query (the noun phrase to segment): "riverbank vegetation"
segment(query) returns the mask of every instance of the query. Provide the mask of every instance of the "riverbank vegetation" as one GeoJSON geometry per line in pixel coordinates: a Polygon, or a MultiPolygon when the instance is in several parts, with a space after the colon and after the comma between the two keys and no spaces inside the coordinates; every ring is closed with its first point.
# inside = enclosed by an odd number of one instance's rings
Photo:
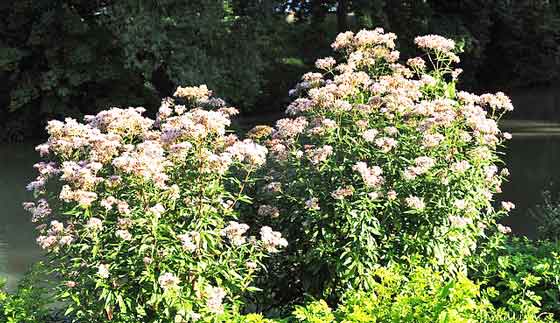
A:
{"type": "Polygon", "coordinates": [[[274,127],[260,126],[238,136],[231,131],[231,118],[239,112],[204,86],[177,87],[172,96],[162,99],[156,118],[146,117],[144,108],[113,108],[79,119],[52,120],[47,124],[48,140],[36,148],[43,160],[35,165],[38,177],[27,186],[36,199],[23,205],[38,228],[37,242],[46,254],[45,268],[33,273],[55,278],[53,284],[41,284],[29,277],[14,294],[0,293],[0,318],[7,322],[244,322],[343,322],[554,322],[560,319],[558,284],[560,277],[558,242],[534,242],[510,237],[511,229],[499,223],[516,205],[496,198],[509,172],[500,159],[500,150],[511,135],[498,129],[498,121],[514,107],[503,93],[475,95],[457,88],[461,70],[456,68],[463,45],[434,34],[414,38],[421,55],[401,60],[396,35],[379,29],[340,33],[331,45],[338,55],[320,58],[290,93],[292,100],[285,111],[289,117],[277,121],[274,127]]]}
{"type": "Polygon", "coordinates": [[[329,44],[337,32],[382,26],[401,35],[400,50],[408,56],[416,55],[412,39],[417,34],[440,34],[460,41],[465,49],[462,65],[465,71],[463,85],[473,89],[535,85],[558,78],[559,55],[560,5],[557,1],[412,1],[310,0],[220,1],[216,0],[182,1],[173,0],[109,1],[5,1],[0,7],[0,141],[19,141],[31,137],[43,137],[46,120],[95,113],[112,106],[144,106],[153,118],[160,98],[172,95],[176,86],[206,84],[243,112],[265,113],[269,111],[280,111],[287,101],[287,92],[294,84],[295,78],[313,65],[315,59],[329,53],[329,44]]]}

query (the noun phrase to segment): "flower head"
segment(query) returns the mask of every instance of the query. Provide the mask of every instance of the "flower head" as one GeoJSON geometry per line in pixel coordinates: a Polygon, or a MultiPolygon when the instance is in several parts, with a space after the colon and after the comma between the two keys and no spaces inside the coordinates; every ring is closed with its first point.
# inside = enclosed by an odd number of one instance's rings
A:
{"type": "Polygon", "coordinates": [[[243,245],[246,241],[246,237],[243,235],[248,231],[249,227],[247,224],[239,223],[234,221],[230,221],[228,225],[222,231],[222,235],[227,237],[233,245],[238,246],[243,245]]]}
{"type": "Polygon", "coordinates": [[[159,276],[158,281],[159,284],[162,289],[168,291],[166,290],[177,289],[180,283],[181,282],[179,278],[174,275],[173,273],[165,272],[159,276]]]}
{"type": "Polygon", "coordinates": [[[227,294],[223,288],[219,287],[208,286],[205,290],[207,296],[206,305],[211,313],[219,313],[223,312],[223,306],[222,304],[223,300],[227,294]]]}
{"type": "Polygon", "coordinates": [[[415,38],[415,42],[417,46],[423,49],[426,49],[438,51],[445,53],[449,53],[454,49],[456,45],[454,41],[443,37],[438,35],[427,35],[425,36],[420,36],[415,38]]]}
{"type": "Polygon", "coordinates": [[[98,266],[98,270],[97,273],[101,278],[105,278],[105,279],[109,277],[109,265],[105,264],[101,264],[98,266]]]}
{"type": "Polygon", "coordinates": [[[410,208],[418,210],[422,210],[425,208],[425,204],[423,200],[423,199],[420,198],[415,196],[410,196],[405,199],[406,204],[410,207],[410,208]]]}
{"type": "Polygon", "coordinates": [[[512,231],[510,227],[509,226],[505,226],[501,224],[497,224],[497,229],[500,233],[505,234],[511,233],[512,231]]]}
{"type": "Polygon", "coordinates": [[[501,204],[502,208],[508,212],[514,209],[515,209],[515,204],[511,202],[507,201],[502,201],[501,204]]]}
{"type": "Polygon", "coordinates": [[[265,226],[260,229],[261,241],[263,242],[265,249],[269,252],[278,252],[278,248],[286,247],[288,244],[287,240],[282,237],[280,232],[274,231],[268,226],[265,226]]]}

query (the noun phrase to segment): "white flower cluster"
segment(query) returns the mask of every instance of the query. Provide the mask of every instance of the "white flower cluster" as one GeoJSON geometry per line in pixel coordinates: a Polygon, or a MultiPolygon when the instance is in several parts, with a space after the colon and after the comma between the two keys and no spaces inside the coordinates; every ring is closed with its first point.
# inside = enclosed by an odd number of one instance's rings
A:
{"type": "MultiPolygon", "coordinates": [[[[227,288],[251,281],[263,257],[268,253],[275,253],[288,245],[280,233],[264,226],[260,231],[261,239],[248,235],[249,225],[230,220],[240,216],[236,207],[245,201],[246,183],[252,180],[251,175],[267,161],[268,148],[251,139],[242,140],[226,131],[237,110],[226,106],[223,100],[213,98],[207,87],[179,87],[175,93],[176,99],[164,98],[155,121],[143,116],[144,108],[113,108],[85,118],[84,124],[72,119],[48,122],[48,141],[35,149],[47,160],[34,165],[39,175],[27,188],[35,193],[36,201],[23,203],[24,209],[30,212],[39,232],[37,243],[46,250],[53,264],[62,259],[69,260],[56,269],[63,277],[65,286],[75,291],[108,280],[106,285],[125,293],[129,290],[140,290],[144,293],[153,294],[187,290],[186,294],[195,295],[196,311],[208,310],[215,313],[223,311],[227,288]],[[239,264],[238,268],[232,268],[242,279],[218,275],[207,270],[211,264],[224,262],[239,264]],[[147,286],[145,272],[156,273],[151,290],[139,286],[147,286]],[[114,260],[120,257],[131,258],[129,263],[114,260]],[[126,281],[121,279],[125,271],[131,272],[126,281]],[[210,280],[218,285],[204,288],[210,280]],[[88,267],[95,273],[86,275],[88,267]],[[59,190],[52,195],[51,189],[59,190]],[[54,213],[51,206],[58,207],[54,213]]],[[[301,124],[287,122],[283,131],[274,135],[284,138],[291,138],[307,125],[307,120],[301,119],[301,124]]],[[[279,209],[263,204],[258,213],[272,219],[280,216],[279,209]]],[[[322,127],[331,127],[333,121],[323,120],[322,127]]],[[[317,81],[317,76],[309,75],[309,82],[317,81]]],[[[147,300],[154,295],[144,295],[147,300]]]]}
{"type": "Polygon", "coordinates": [[[365,162],[358,162],[351,168],[358,172],[361,176],[365,184],[370,187],[379,188],[384,182],[384,178],[380,175],[383,173],[382,169],[378,166],[369,167],[365,162]]]}
{"type": "Polygon", "coordinates": [[[282,238],[281,233],[273,230],[269,226],[265,226],[260,229],[261,240],[264,244],[267,251],[272,252],[278,252],[280,247],[281,248],[287,247],[288,243],[286,239],[282,238]]]}

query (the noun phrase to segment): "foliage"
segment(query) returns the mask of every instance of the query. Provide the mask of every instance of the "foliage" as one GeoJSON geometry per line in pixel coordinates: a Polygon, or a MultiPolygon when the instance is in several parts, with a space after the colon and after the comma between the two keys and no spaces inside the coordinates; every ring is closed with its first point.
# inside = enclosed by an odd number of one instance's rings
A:
{"type": "Polygon", "coordinates": [[[260,10],[246,10],[243,15],[228,1],[117,1],[25,1],[1,3],[0,34],[5,35],[0,42],[0,139],[14,141],[42,135],[40,131],[45,120],[67,116],[77,117],[113,106],[133,105],[155,110],[160,96],[169,96],[177,84],[210,84],[232,101],[249,110],[261,95],[265,84],[263,77],[278,59],[280,46],[273,46],[276,31],[284,26],[283,20],[272,17],[265,18],[260,10]],[[266,69],[263,56],[268,60],[266,69]]]}
{"type": "Polygon", "coordinates": [[[526,85],[548,82],[559,77],[559,56],[560,6],[557,1],[479,1],[430,1],[342,0],[338,1],[250,0],[142,1],[24,0],[20,1],[4,1],[0,6],[0,95],[0,140],[16,141],[43,134],[41,130],[45,120],[66,115],[78,116],[99,111],[109,106],[142,105],[150,110],[157,107],[159,97],[170,95],[177,84],[208,84],[244,111],[274,110],[283,104],[294,75],[301,71],[283,63],[285,58],[294,58],[310,65],[310,58],[324,56],[329,49],[328,42],[338,31],[367,29],[382,26],[401,35],[400,49],[409,56],[415,55],[416,49],[412,41],[413,34],[440,34],[464,43],[463,67],[466,71],[462,83],[469,88],[526,85]]]}
{"type": "Polygon", "coordinates": [[[557,321],[560,317],[560,291],[558,285],[560,278],[560,247],[557,242],[539,241],[531,241],[525,238],[509,238],[500,234],[494,236],[481,248],[481,252],[472,258],[472,271],[470,275],[481,283],[485,293],[493,303],[514,313],[553,313],[557,321]]]}
{"type": "MultiPolygon", "coordinates": [[[[36,147],[44,160],[34,166],[40,175],[28,185],[36,201],[23,203],[40,233],[37,241],[47,254],[48,268],[60,278],[55,297],[78,322],[260,322],[549,322],[558,312],[557,245],[544,242],[535,246],[496,234],[487,239],[488,232],[509,232],[497,220],[516,206],[506,201],[495,209],[494,197],[507,173],[497,152],[511,135],[500,131],[496,122],[514,106],[504,93],[476,95],[456,89],[461,70],[453,67],[464,44],[433,34],[413,39],[423,54],[400,64],[395,35],[380,29],[340,33],[332,45],[340,56],[316,60],[317,72],[306,73],[290,94],[295,98],[286,111],[290,117],[278,120],[274,128],[260,125],[249,132],[245,141],[230,133],[230,117],[239,113],[202,86],[177,88],[172,97],[163,99],[155,120],[143,115],[145,108],[114,108],[84,117],[83,124],[72,118],[47,123],[48,141],[36,147]],[[252,311],[285,317],[274,321],[252,311]],[[323,298],[320,302],[302,303],[307,296],[323,298]],[[300,304],[292,316],[282,315],[295,304],[300,304]]],[[[152,57],[130,61],[130,68],[160,69],[158,52],[152,57]]],[[[13,316],[30,314],[24,296],[20,312],[9,312],[13,316]]],[[[285,64],[301,67],[302,62],[290,57],[285,64]]],[[[7,310],[15,304],[8,297],[7,310]]]]}
{"type": "MultiPolygon", "coordinates": [[[[349,291],[334,310],[323,300],[311,301],[295,307],[293,314],[282,318],[269,319],[259,314],[240,314],[235,312],[225,313],[220,318],[202,319],[201,322],[240,323],[331,323],[412,322],[416,323],[455,322],[473,322],[504,323],[521,322],[528,323],[553,322],[550,315],[539,315],[534,306],[513,309],[509,306],[503,307],[501,303],[494,305],[489,299],[489,289],[474,282],[461,274],[454,278],[450,278],[444,273],[429,267],[416,264],[405,267],[397,265],[378,268],[373,272],[375,285],[371,292],[349,291]]],[[[2,318],[8,323],[29,322],[27,323],[59,322],[51,319],[45,303],[45,290],[34,287],[25,279],[16,295],[1,294],[0,308],[11,315],[2,318]]]]}
{"type": "Polygon", "coordinates": [[[380,265],[415,254],[423,255],[451,272],[464,271],[464,260],[475,248],[479,237],[484,236],[485,228],[494,226],[496,219],[515,206],[505,201],[501,210],[495,211],[490,201],[508,170],[497,169],[501,162],[496,151],[508,134],[501,134],[496,122],[506,111],[514,109],[504,93],[477,95],[455,90],[458,71],[451,67],[456,58],[454,41],[433,35],[416,38],[417,44],[427,52],[423,57],[434,65],[428,68],[423,58],[417,57],[408,61],[409,67],[397,63],[398,53],[394,49],[396,35],[377,30],[355,33],[348,32],[339,35],[332,46],[346,57],[337,66],[333,58],[319,59],[316,65],[323,73],[307,73],[292,92],[297,97],[285,112],[295,117],[278,120],[275,128],[261,138],[271,152],[267,180],[259,194],[258,218],[275,220],[290,243],[285,261],[278,260],[277,275],[281,287],[275,293],[289,298],[296,297],[299,289],[316,296],[336,298],[350,288],[369,290],[375,284],[370,273],[380,265]],[[282,293],[296,293],[289,296],[282,293]]]}
{"type": "Polygon", "coordinates": [[[61,279],[58,297],[68,304],[68,311],[80,320],[98,322],[106,320],[121,322],[181,322],[209,317],[208,322],[220,319],[241,308],[244,294],[253,291],[252,281],[267,254],[278,252],[287,242],[267,225],[259,229],[236,221],[243,221],[243,215],[238,212],[239,205],[250,202],[243,189],[253,178],[252,173],[265,162],[267,150],[250,140],[240,141],[233,135],[226,135],[226,129],[237,110],[226,106],[223,100],[212,97],[206,86],[178,88],[176,92],[177,101],[164,98],[156,121],[143,117],[141,108],[111,109],[85,118],[85,125],[69,118],[64,121],[50,121],[47,127],[50,136],[47,142],[36,148],[46,160],[35,165],[40,176],[27,187],[37,196],[36,202],[25,203],[24,207],[31,212],[40,234],[37,240],[40,246],[46,250],[50,267],[61,279]]]}
{"type": "Polygon", "coordinates": [[[558,241],[560,236],[560,205],[557,199],[553,198],[550,191],[547,190],[542,193],[543,200],[542,204],[537,205],[534,210],[530,210],[532,216],[539,224],[537,228],[539,239],[543,240],[558,241]]]}
{"type": "MultiPolygon", "coordinates": [[[[47,296],[48,291],[47,284],[44,280],[44,268],[38,263],[19,283],[18,287],[15,293],[10,293],[0,290],[0,321],[7,323],[20,323],[27,322],[31,323],[40,322],[47,322],[50,316],[49,302],[47,296]]],[[[0,282],[0,288],[4,287],[5,281],[0,282]]]]}
{"type": "Polygon", "coordinates": [[[525,85],[546,82],[560,77],[560,69],[547,67],[552,66],[559,66],[560,48],[557,43],[560,36],[560,8],[557,1],[496,1],[494,9],[494,21],[491,27],[492,41],[488,43],[486,50],[488,57],[485,65],[481,66],[483,75],[489,79],[493,78],[503,82],[508,80],[516,85],[525,85]],[[499,64],[500,68],[496,68],[495,64],[499,64]],[[502,55],[507,51],[508,55],[502,55]]]}
{"type": "Polygon", "coordinates": [[[8,136],[7,140],[20,140],[27,136],[36,135],[42,121],[53,117],[74,116],[97,111],[101,107],[114,105],[154,103],[154,92],[150,87],[146,87],[142,78],[137,74],[125,68],[123,52],[105,26],[98,24],[96,12],[102,2],[80,1],[24,1],[3,2],[0,6],[0,32],[3,36],[0,41],[0,97],[0,136],[8,136]]]}
{"type": "Polygon", "coordinates": [[[207,84],[230,100],[243,106],[250,106],[260,94],[264,65],[262,61],[260,43],[258,39],[261,25],[257,15],[249,17],[236,15],[230,1],[212,0],[185,1],[171,0],[160,1],[145,0],[141,1],[121,1],[113,3],[109,6],[103,20],[110,28],[124,50],[127,64],[134,70],[139,70],[148,80],[155,71],[162,71],[173,84],[207,84]]]}
{"type": "Polygon", "coordinates": [[[387,268],[380,268],[373,272],[375,279],[375,285],[370,292],[350,292],[338,308],[334,312],[322,301],[312,303],[303,307],[298,307],[294,314],[298,322],[315,323],[321,322],[360,323],[369,323],[373,322],[384,323],[393,322],[397,323],[412,322],[416,323],[459,322],[467,323],[482,322],[494,323],[501,322],[551,322],[549,317],[539,318],[530,312],[517,316],[511,314],[502,309],[495,308],[487,298],[481,294],[480,287],[462,274],[453,279],[448,279],[441,273],[427,267],[416,267],[406,274],[396,266],[387,268]]]}

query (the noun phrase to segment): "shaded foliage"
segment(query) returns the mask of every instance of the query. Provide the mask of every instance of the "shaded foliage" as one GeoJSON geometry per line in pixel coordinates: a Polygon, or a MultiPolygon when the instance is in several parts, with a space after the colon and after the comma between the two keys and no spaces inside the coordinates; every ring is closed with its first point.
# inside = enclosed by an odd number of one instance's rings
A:
{"type": "Polygon", "coordinates": [[[94,111],[99,107],[124,104],[142,104],[149,103],[153,96],[153,91],[145,87],[141,76],[124,67],[124,53],[106,27],[97,23],[96,13],[99,8],[91,6],[87,1],[16,1],[3,3],[0,7],[0,31],[3,35],[0,41],[0,77],[2,81],[0,119],[0,127],[2,135],[12,140],[34,134],[39,123],[48,118],[67,116],[76,116],[94,111]]]}
{"type": "MultiPolygon", "coordinates": [[[[261,73],[263,65],[258,48],[259,44],[257,40],[258,30],[246,16],[237,16],[228,2],[215,0],[191,1],[165,0],[167,1],[129,1],[117,2],[108,8],[107,13],[103,15],[106,22],[124,50],[127,66],[142,73],[147,80],[154,71],[162,71],[173,84],[186,84],[191,85],[205,83],[235,102],[246,106],[252,104],[259,93],[259,89],[262,82],[261,73]]],[[[253,13],[250,7],[245,6],[246,15],[253,13]]],[[[173,87],[169,87],[163,91],[168,96],[173,87]]]]}
{"type": "Polygon", "coordinates": [[[403,41],[399,46],[407,57],[416,51],[409,41],[413,35],[433,33],[443,35],[464,43],[462,68],[467,71],[463,77],[464,87],[471,89],[535,85],[557,79],[560,72],[560,4],[556,1],[412,0],[389,1],[385,0],[251,0],[141,1],[25,0],[3,2],[0,7],[0,139],[12,141],[43,134],[42,123],[51,117],[76,116],[125,103],[155,108],[158,97],[170,95],[176,85],[205,83],[230,102],[245,111],[280,110],[295,77],[329,51],[329,40],[341,31],[381,26],[402,36],[403,41]]]}

